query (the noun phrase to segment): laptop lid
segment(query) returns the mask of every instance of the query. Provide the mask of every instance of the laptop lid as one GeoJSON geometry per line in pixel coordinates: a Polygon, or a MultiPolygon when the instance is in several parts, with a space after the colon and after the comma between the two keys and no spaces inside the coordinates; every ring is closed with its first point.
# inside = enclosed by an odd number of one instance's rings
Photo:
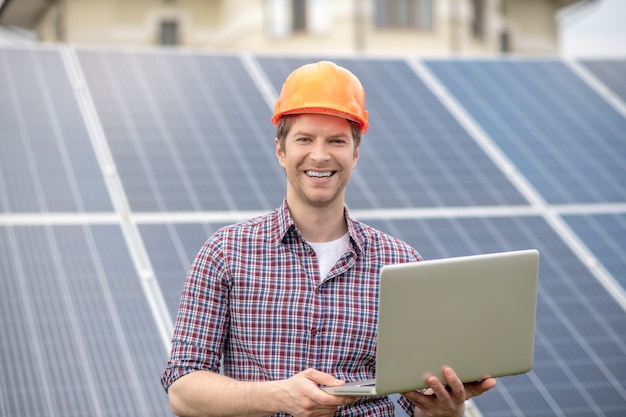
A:
{"type": "Polygon", "coordinates": [[[429,375],[435,375],[445,383],[441,370],[445,366],[451,366],[465,383],[487,378],[525,373],[532,369],[533,364],[539,257],[539,251],[532,249],[391,265],[382,267],[380,281],[376,376],[375,386],[355,389],[354,385],[324,389],[337,395],[384,395],[409,391],[427,387],[425,380],[429,375]]]}

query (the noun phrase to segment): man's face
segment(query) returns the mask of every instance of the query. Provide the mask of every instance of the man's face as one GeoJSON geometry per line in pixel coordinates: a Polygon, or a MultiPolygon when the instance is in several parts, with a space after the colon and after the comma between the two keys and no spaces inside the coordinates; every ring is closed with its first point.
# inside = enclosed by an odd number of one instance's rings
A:
{"type": "Polygon", "coordinates": [[[283,150],[276,139],[276,155],[281,165],[285,170],[288,182],[287,191],[288,204],[292,209],[296,205],[318,207],[326,207],[334,203],[343,206],[345,189],[358,158],[358,151],[355,146],[349,122],[345,119],[329,115],[313,114],[303,114],[298,116],[286,137],[283,150]]]}

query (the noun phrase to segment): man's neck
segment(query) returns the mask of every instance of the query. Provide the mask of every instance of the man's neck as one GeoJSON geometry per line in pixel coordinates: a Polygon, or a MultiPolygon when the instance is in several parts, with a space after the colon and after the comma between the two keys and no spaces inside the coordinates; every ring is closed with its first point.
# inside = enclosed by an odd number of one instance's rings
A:
{"type": "Polygon", "coordinates": [[[302,207],[297,206],[293,208],[289,205],[290,214],[296,225],[303,235],[304,239],[311,242],[327,242],[335,240],[344,235],[347,231],[347,225],[344,213],[344,205],[336,204],[330,206],[321,208],[308,206],[302,207]]]}

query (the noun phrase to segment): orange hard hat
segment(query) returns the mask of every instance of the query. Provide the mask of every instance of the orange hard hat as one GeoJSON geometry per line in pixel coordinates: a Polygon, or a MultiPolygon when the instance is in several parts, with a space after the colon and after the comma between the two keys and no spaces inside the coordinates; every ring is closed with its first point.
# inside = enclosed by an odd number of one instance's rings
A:
{"type": "Polygon", "coordinates": [[[316,63],[303,65],[291,73],[284,82],[279,99],[276,103],[272,123],[277,124],[281,116],[289,114],[312,113],[328,114],[352,120],[360,124],[362,135],[368,130],[368,113],[365,107],[365,92],[358,78],[348,70],[329,61],[321,61],[316,63]]]}

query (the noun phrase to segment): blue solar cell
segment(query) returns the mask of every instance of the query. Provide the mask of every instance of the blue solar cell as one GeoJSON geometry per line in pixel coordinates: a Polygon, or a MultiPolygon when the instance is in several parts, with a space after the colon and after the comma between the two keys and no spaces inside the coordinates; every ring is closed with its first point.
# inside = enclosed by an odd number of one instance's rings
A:
{"type": "Polygon", "coordinates": [[[624,74],[626,74],[626,59],[614,59],[581,60],[581,64],[589,70],[604,84],[609,88],[611,92],[620,97],[623,102],[626,102],[626,82],[624,79],[624,74]]]}
{"type": "Polygon", "coordinates": [[[34,50],[0,49],[0,106],[0,212],[77,211],[105,211],[113,209],[79,109],[59,53],[52,50],[34,50]]]}
{"type": "Polygon", "coordinates": [[[549,202],[555,204],[568,203],[619,202],[626,201],[626,187],[623,180],[626,176],[626,119],[614,109],[562,63],[554,60],[536,61],[471,61],[444,61],[426,61],[430,69],[542,195],[549,202]]]}
{"type": "Polygon", "coordinates": [[[3,370],[0,374],[0,402],[6,415],[97,415],[105,409],[112,415],[158,415],[170,409],[158,383],[164,353],[154,320],[150,312],[121,232],[118,226],[62,226],[56,227],[24,226],[20,227],[0,227],[0,297],[3,370]]]}
{"type": "Polygon", "coordinates": [[[564,216],[565,220],[597,258],[620,284],[626,290],[626,214],[591,214],[589,215],[574,215],[564,216]]]}
{"type": "Polygon", "coordinates": [[[132,208],[137,211],[234,210],[268,209],[280,203],[285,188],[284,175],[274,157],[274,132],[269,120],[270,110],[239,58],[231,56],[198,55],[157,52],[142,54],[108,53],[81,49],[79,55],[105,132],[132,208]]]}

